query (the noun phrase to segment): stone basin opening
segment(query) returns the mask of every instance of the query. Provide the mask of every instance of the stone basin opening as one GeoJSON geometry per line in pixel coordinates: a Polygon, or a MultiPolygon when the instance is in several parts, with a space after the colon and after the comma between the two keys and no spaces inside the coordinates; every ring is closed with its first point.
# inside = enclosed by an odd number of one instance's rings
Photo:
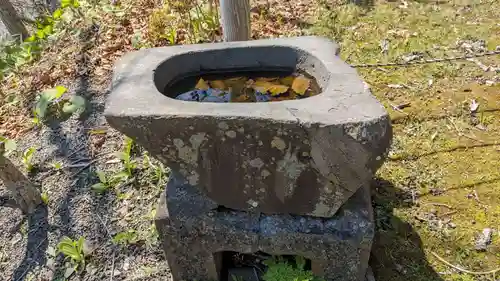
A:
{"type": "Polygon", "coordinates": [[[219,95],[228,93],[229,97],[227,100],[219,99],[205,99],[187,100],[202,102],[208,101],[215,102],[272,102],[307,98],[318,94],[322,91],[314,77],[304,71],[289,68],[269,67],[265,69],[249,69],[218,71],[209,71],[202,73],[191,73],[178,77],[168,84],[162,94],[172,98],[182,99],[182,95],[186,93],[192,93],[198,95],[204,92],[208,97],[207,90],[200,89],[199,85],[204,85],[204,87],[209,87],[209,91],[216,90],[219,95]],[[297,93],[294,89],[299,87],[305,88],[304,92],[297,93]],[[301,86],[300,82],[306,83],[301,86]]]}
{"type": "Polygon", "coordinates": [[[200,90],[215,89],[231,93],[226,101],[204,100],[210,102],[252,102],[281,101],[304,98],[320,94],[329,87],[331,75],[323,64],[315,55],[293,46],[265,46],[221,48],[198,50],[174,54],[157,65],[154,71],[153,79],[157,90],[165,96],[176,99],[182,94],[196,89],[200,90]],[[227,81],[243,76],[249,83],[245,85],[259,94],[267,94],[268,98],[260,99],[241,99],[247,92],[240,91],[241,87],[232,85],[227,81]],[[225,87],[211,85],[216,81],[226,81],[225,87]],[[208,82],[207,87],[199,87],[200,77],[208,82]],[[299,79],[285,79],[285,78],[301,78],[299,79]],[[273,80],[268,78],[280,78],[273,80]]]}
{"type": "MultiPolygon", "coordinates": [[[[215,259],[220,261],[219,271],[220,281],[256,281],[261,280],[268,267],[265,263],[266,260],[279,258],[280,260],[289,264],[294,267],[297,267],[297,261],[300,257],[293,255],[271,255],[261,251],[253,253],[243,253],[232,251],[223,251],[215,253],[214,254],[215,259]]],[[[305,264],[303,269],[307,271],[311,270],[312,266],[311,260],[303,258],[302,259],[305,264]]]]}

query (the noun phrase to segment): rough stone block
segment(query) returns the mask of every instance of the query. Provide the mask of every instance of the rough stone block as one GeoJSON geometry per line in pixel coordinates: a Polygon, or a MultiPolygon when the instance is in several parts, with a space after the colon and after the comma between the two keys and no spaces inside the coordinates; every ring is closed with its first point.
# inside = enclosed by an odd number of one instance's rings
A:
{"type": "Polygon", "coordinates": [[[336,215],[330,218],[319,218],[295,215],[270,215],[227,209],[219,209],[217,204],[206,196],[197,188],[185,183],[174,174],[171,178],[157,208],[156,226],[159,232],[174,281],[189,280],[219,280],[221,256],[220,252],[227,251],[246,253],[254,253],[259,251],[274,255],[299,255],[311,260],[314,273],[333,281],[362,281],[366,271],[374,232],[373,216],[368,187],[361,188],[341,207],[336,215]]]}
{"type": "Polygon", "coordinates": [[[299,37],[222,43],[189,45],[147,49],[128,54],[116,65],[111,92],[107,102],[105,114],[109,124],[135,140],[172,169],[180,172],[186,181],[202,190],[217,203],[233,209],[258,211],[270,214],[279,213],[330,217],[361,187],[367,185],[384,160],[392,135],[390,120],[384,108],[371,94],[354,70],[337,56],[338,48],[335,43],[319,37],[299,37]],[[313,76],[321,88],[321,94],[298,100],[255,103],[204,103],[181,101],[169,97],[171,86],[187,75],[211,73],[236,73],[245,70],[267,71],[272,70],[303,71],[313,76]]]}

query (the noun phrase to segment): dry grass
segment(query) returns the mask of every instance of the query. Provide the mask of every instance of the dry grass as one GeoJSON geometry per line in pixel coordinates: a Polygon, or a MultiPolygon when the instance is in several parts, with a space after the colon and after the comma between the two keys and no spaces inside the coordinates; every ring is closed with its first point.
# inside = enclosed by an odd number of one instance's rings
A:
{"type": "MultiPolygon", "coordinates": [[[[500,263],[500,240],[497,234],[485,253],[474,250],[475,237],[486,227],[499,230],[500,212],[500,139],[500,81],[497,71],[484,72],[476,63],[464,61],[407,67],[359,69],[360,74],[370,85],[374,93],[390,112],[394,125],[394,143],[390,158],[378,175],[390,184],[381,184],[375,194],[376,211],[380,222],[374,259],[378,266],[374,270],[380,280],[491,280],[492,276],[474,276],[462,273],[447,266],[430,254],[432,250],[452,263],[471,270],[484,271],[497,267],[500,263]],[[470,108],[473,99],[479,104],[478,112],[471,115],[470,108]],[[410,103],[410,107],[395,111],[393,106],[410,103]],[[447,204],[450,209],[433,203],[447,204]],[[447,273],[439,276],[434,272],[447,273]],[[428,214],[437,214],[437,219],[428,214]]],[[[484,40],[486,49],[493,50],[500,45],[500,25],[496,22],[500,15],[500,11],[494,8],[498,1],[426,2],[379,2],[368,11],[357,7],[322,4],[322,18],[315,27],[315,31],[337,40],[342,46],[341,56],[353,63],[394,62],[417,51],[425,58],[461,55],[468,51],[461,47],[465,39],[472,43],[484,40]],[[380,46],[383,40],[388,40],[388,51],[383,54],[380,46]]],[[[500,57],[478,58],[485,66],[500,67],[500,57]]]]}

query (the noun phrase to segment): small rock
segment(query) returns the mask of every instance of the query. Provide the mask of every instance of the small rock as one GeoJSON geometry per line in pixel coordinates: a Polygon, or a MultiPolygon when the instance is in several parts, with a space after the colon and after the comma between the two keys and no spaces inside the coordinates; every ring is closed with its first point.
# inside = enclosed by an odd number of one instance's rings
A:
{"type": "Polygon", "coordinates": [[[488,130],[487,129],[484,125],[480,124],[478,124],[474,127],[477,128],[479,130],[484,131],[488,130]]]}
{"type": "Polygon", "coordinates": [[[75,271],[75,268],[71,267],[67,267],[69,268],[66,268],[64,275],[64,276],[67,280],[75,271]]]}
{"type": "Polygon", "coordinates": [[[479,103],[476,102],[476,100],[471,100],[470,107],[470,112],[472,113],[477,111],[479,107],[479,103]]]}
{"type": "Polygon", "coordinates": [[[56,252],[56,251],[52,246],[48,246],[46,252],[49,256],[54,257],[57,255],[56,252]]]}
{"type": "Polygon", "coordinates": [[[491,86],[495,85],[495,81],[487,80],[486,79],[485,83],[487,86],[491,86]]]}
{"type": "Polygon", "coordinates": [[[448,225],[449,227],[454,229],[455,227],[456,229],[456,224],[452,222],[449,222],[448,225]]]}
{"type": "Polygon", "coordinates": [[[116,277],[120,275],[121,273],[121,272],[115,269],[113,273],[113,276],[116,277]]]}
{"type": "Polygon", "coordinates": [[[133,259],[132,257],[127,257],[126,259],[125,257],[124,263],[122,267],[123,270],[126,271],[130,268],[130,264],[133,259]]]}
{"type": "Polygon", "coordinates": [[[477,237],[475,244],[475,249],[478,251],[485,251],[488,245],[491,244],[492,240],[492,230],[489,228],[485,228],[481,234],[477,237]]]}
{"type": "Polygon", "coordinates": [[[22,234],[20,233],[16,233],[14,237],[12,238],[11,243],[13,245],[17,244],[18,242],[22,240],[22,234]]]}
{"type": "Polygon", "coordinates": [[[48,260],[47,258],[46,267],[48,268],[52,271],[55,271],[55,262],[54,258],[49,258],[48,260]]]}

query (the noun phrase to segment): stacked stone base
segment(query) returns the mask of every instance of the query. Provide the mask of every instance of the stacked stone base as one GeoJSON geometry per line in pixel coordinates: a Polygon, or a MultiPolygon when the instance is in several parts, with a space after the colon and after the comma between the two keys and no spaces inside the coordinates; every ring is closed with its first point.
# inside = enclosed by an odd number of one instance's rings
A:
{"type": "Polygon", "coordinates": [[[162,195],[157,212],[156,223],[173,277],[174,281],[197,280],[197,281],[220,280],[222,261],[222,252],[227,251],[246,253],[264,252],[273,255],[299,255],[311,260],[312,271],[317,275],[333,281],[363,281],[367,270],[369,256],[374,235],[373,213],[370,201],[369,187],[360,188],[332,218],[319,218],[286,214],[272,215],[240,211],[222,208],[206,196],[196,187],[185,184],[179,175],[173,174],[168,182],[166,190],[162,195]]]}

